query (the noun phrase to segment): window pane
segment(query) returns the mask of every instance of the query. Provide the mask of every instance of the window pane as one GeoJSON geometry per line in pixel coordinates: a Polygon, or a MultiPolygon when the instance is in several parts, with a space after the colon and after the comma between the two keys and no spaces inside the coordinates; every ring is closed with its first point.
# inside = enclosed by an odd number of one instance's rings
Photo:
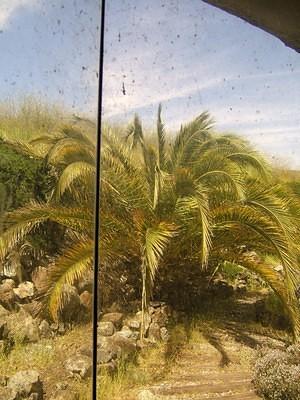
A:
{"type": "Polygon", "coordinates": [[[299,55],[299,6],[280,5],[277,1],[268,8],[265,2],[225,0],[151,1],[113,0],[108,2],[106,11],[104,93],[104,136],[102,154],[102,259],[100,273],[102,323],[99,328],[99,362],[102,367],[100,398],[105,399],[202,399],[207,398],[258,399],[255,390],[266,398],[297,398],[300,385],[292,379],[294,368],[299,368],[295,348],[280,352],[280,340],[290,343],[299,337],[299,249],[299,196],[300,192],[299,119],[300,60],[299,55]],[[255,349],[263,343],[268,347],[263,357],[255,349]],[[271,350],[272,337],[276,337],[274,344],[276,351],[271,350]]]}
{"type": "Polygon", "coordinates": [[[0,228],[1,232],[0,319],[0,398],[61,399],[91,399],[92,335],[92,289],[94,181],[98,78],[100,1],[26,0],[5,1],[0,4],[1,85],[0,120],[0,228]]]}

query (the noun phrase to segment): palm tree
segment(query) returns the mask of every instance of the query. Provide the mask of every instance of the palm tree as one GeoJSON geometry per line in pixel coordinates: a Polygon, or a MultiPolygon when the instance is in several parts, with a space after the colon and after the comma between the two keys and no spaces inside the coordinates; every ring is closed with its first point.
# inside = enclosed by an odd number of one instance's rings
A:
{"type": "MultiPolygon", "coordinates": [[[[285,304],[293,323],[295,337],[299,336],[298,302],[295,294],[299,283],[296,237],[299,228],[295,222],[295,211],[298,207],[296,198],[280,185],[275,186],[268,166],[260,156],[252,150],[248,143],[232,135],[218,135],[212,132],[213,122],[207,113],[203,113],[190,123],[182,127],[171,144],[170,149],[166,150],[166,135],[159,106],[157,122],[157,144],[150,143],[144,135],[141,122],[136,114],[124,141],[109,129],[105,132],[102,151],[101,202],[101,248],[102,262],[113,260],[139,260],[142,285],[142,337],[144,333],[144,319],[158,267],[163,260],[179,258],[183,264],[192,251],[201,268],[207,268],[211,259],[239,261],[246,267],[260,274],[270,285],[285,304]],[[245,245],[259,253],[276,255],[280,259],[285,271],[284,279],[270,265],[255,262],[240,253],[240,248],[245,245]]],[[[55,319],[63,303],[62,288],[65,282],[72,283],[81,278],[92,265],[93,253],[93,181],[95,173],[94,142],[76,129],[64,128],[58,137],[48,136],[36,139],[30,146],[46,145],[46,161],[56,165],[60,172],[52,198],[47,204],[32,204],[8,215],[6,222],[7,228],[0,240],[0,247],[3,256],[29,232],[44,221],[52,220],[66,227],[71,243],[70,248],[66,248],[50,271],[47,291],[51,314],[55,319]]]]}

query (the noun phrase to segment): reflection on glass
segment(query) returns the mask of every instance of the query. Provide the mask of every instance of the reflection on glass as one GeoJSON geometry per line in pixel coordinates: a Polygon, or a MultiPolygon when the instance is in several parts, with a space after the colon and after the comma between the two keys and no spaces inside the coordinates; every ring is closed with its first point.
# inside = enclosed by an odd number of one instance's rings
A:
{"type": "Polygon", "coordinates": [[[3,56],[0,62],[1,75],[0,132],[0,233],[1,259],[0,282],[0,399],[91,399],[92,335],[91,317],[92,303],[93,220],[96,116],[99,48],[99,1],[73,1],[16,0],[11,2],[3,0],[0,5],[0,43],[3,56]]]}
{"type": "Polygon", "coordinates": [[[101,386],[99,394],[100,399],[225,398],[259,398],[254,391],[265,398],[298,398],[300,387],[294,375],[299,368],[297,347],[282,350],[282,340],[289,345],[299,340],[299,245],[299,196],[300,179],[298,149],[300,62],[299,55],[270,34],[201,1],[114,1],[107,4],[107,19],[104,84],[104,131],[102,155],[102,260],[100,268],[101,297],[101,321],[99,327],[101,386]],[[266,352],[260,353],[255,349],[264,343],[266,352]],[[279,360],[284,360],[284,366],[278,365],[279,360]]]}

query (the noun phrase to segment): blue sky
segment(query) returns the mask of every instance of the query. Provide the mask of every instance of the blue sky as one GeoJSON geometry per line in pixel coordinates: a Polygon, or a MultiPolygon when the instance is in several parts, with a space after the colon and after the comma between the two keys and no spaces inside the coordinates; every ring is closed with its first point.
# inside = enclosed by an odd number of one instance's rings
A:
{"type": "MultiPolygon", "coordinates": [[[[204,110],[208,110],[214,118],[218,131],[235,132],[245,136],[271,157],[279,158],[283,164],[300,169],[300,99],[300,55],[269,34],[239,19],[198,0],[107,0],[105,51],[104,97],[104,118],[109,121],[128,122],[135,111],[139,113],[146,127],[154,126],[158,103],[162,101],[164,118],[168,129],[172,132],[204,110]]],[[[3,55],[0,60],[1,79],[0,84],[1,98],[14,98],[26,94],[35,94],[48,101],[63,104],[75,112],[94,116],[97,102],[97,82],[99,5],[99,0],[0,0],[0,46],[3,55]]]]}

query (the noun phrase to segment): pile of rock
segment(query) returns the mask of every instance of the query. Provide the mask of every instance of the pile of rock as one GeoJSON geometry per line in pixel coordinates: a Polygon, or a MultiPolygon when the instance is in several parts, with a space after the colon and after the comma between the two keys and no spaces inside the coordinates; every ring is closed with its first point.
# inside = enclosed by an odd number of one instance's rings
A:
{"type": "Polygon", "coordinates": [[[103,315],[98,326],[98,344],[97,351],[99,368],[104,368],[110,371],[115,369],[119,360],[134,357],[141,348],[145,346],[157,343],[159,341],[168,341],[168,331],[167,327],[171,314],[170,308],[164,302],[152,302],[150,305],[149,313],[145,314],[144,325],[145,336],[142,342],[140,339],[140,332],[142,320],[142,314],[140,310],[134,315],[126,316],[122,313],[108,313],[103,315]]]}

